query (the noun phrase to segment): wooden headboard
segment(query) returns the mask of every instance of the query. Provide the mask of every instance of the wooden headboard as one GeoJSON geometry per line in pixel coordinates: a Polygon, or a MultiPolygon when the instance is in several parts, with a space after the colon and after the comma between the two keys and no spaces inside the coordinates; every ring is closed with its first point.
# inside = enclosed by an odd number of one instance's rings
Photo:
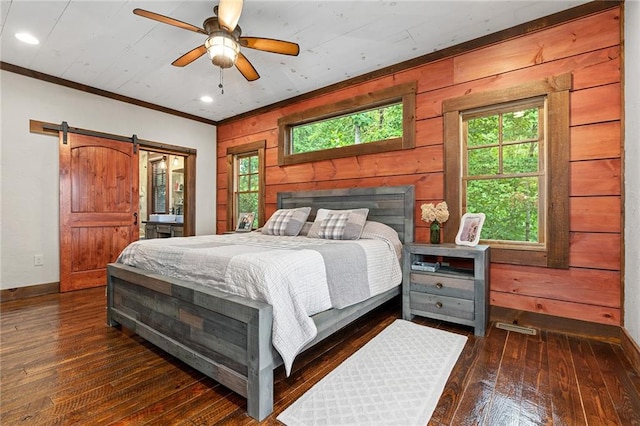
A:
{"type": "Polygon", "coordinates": [[[278,208],[293,208],[309,206],[312,208],[309,220],[314,220],[317,209],[322,208],[339,210],[344,209],[369,208],[368,220],[380,222],[388,225],[397,231],[400,239],[404,243],[414,242],[414,217],[415,195],[414,186],[398,186],[396,187],[377,187],[322,190],[287,192],[278,193],[277,202],[278,208]]]}

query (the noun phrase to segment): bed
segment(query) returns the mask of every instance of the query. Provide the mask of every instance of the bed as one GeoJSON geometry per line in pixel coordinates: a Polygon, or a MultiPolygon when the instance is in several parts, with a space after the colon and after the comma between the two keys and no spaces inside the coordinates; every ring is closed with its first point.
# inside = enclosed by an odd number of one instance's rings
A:
{"type": "MultiPolygon", "coordinates": [[[[194,280],[176,278],[115,262],[107,267],[107,323],[111,326],[124,326],[160,348],[246,398],[248,415],[260,421],[273,412],[273,369],[283,364],[283,358],[273,345],[274,307],[270,304],[205,286],[194,280]]],[[[403,243],[413,242],[414,222],[414,186],[359,188],[278,193],[278,210],[311,206],[311,219],[319,208],[339,210],[362,208],[369,208],[368,220],[383,223],[393,228],[403,243]]],[[[331,309],[320,312],[311,317],[316,330],[315,337],[304,344],[302,350],[306,350],[356,319],[400,294],[400,286],[395,286],[374,296],[340,309],[331,309]]]]}

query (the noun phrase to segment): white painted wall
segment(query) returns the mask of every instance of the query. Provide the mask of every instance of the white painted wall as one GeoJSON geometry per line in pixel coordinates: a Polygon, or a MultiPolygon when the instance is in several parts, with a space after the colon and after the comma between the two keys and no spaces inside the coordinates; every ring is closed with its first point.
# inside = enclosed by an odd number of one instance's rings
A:
{"type": "Polygon", "coordinates": [[[637,164],[640,160],[640,1],[625,1],[625,29],[624,33],[625,43],[625,180],[625,231],[624,312],[624,326],[636,343],[640,346],[640,192],[640,168],[637,164]]]}
{"type": "Polygon", "coordinates": [[[125,136],[137,135],[141,139],[197,149],[196,178],[196,234],[215,233],[216,211],[216,127],[56,85],[0,70],[1,111],[0,147],[0,290],[59,281],[59,183],[58,140],[54,137],[29,133],[29,119],[55,123],[67,121],[70,126],[125,136]],[[33,256],[43,254],[44,265],[35,267],[33,256]]]}

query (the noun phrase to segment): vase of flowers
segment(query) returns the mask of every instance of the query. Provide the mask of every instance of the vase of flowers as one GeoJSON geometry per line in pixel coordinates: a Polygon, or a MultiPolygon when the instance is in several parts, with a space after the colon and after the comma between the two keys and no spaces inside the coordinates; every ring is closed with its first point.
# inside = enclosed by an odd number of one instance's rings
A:
{"type": "Polygon", "coordinates": [[[445,201],[435,205],[431,203],[421,205],[422,216],[422,220],[426,222],[430,222],[430,240],[431,244],[439,244],[441,239],[441,225],[448,220],[449,216],[448,207],[445,201]]]}

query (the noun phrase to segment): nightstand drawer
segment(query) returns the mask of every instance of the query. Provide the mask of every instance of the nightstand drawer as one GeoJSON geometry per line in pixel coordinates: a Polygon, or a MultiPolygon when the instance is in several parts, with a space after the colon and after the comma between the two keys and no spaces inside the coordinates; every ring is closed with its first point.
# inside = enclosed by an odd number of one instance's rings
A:
{"type": "Polygon", "coordinates": [[[422,312],[469,320],[475,320],[474,307],[474,302],[471,300],[442,296],[432,295],[432,294],[416,292],[412,291],[410,297],[410,305],[411,311],[418,315],[422,312]]]}
{"type": "Polygon", "coordinates": [[[410,275],[411,291],[460,298],[474,300],[474,280],[461,278],[448,277],[443,275],[418,273],[412,272],[410,275]]]}

